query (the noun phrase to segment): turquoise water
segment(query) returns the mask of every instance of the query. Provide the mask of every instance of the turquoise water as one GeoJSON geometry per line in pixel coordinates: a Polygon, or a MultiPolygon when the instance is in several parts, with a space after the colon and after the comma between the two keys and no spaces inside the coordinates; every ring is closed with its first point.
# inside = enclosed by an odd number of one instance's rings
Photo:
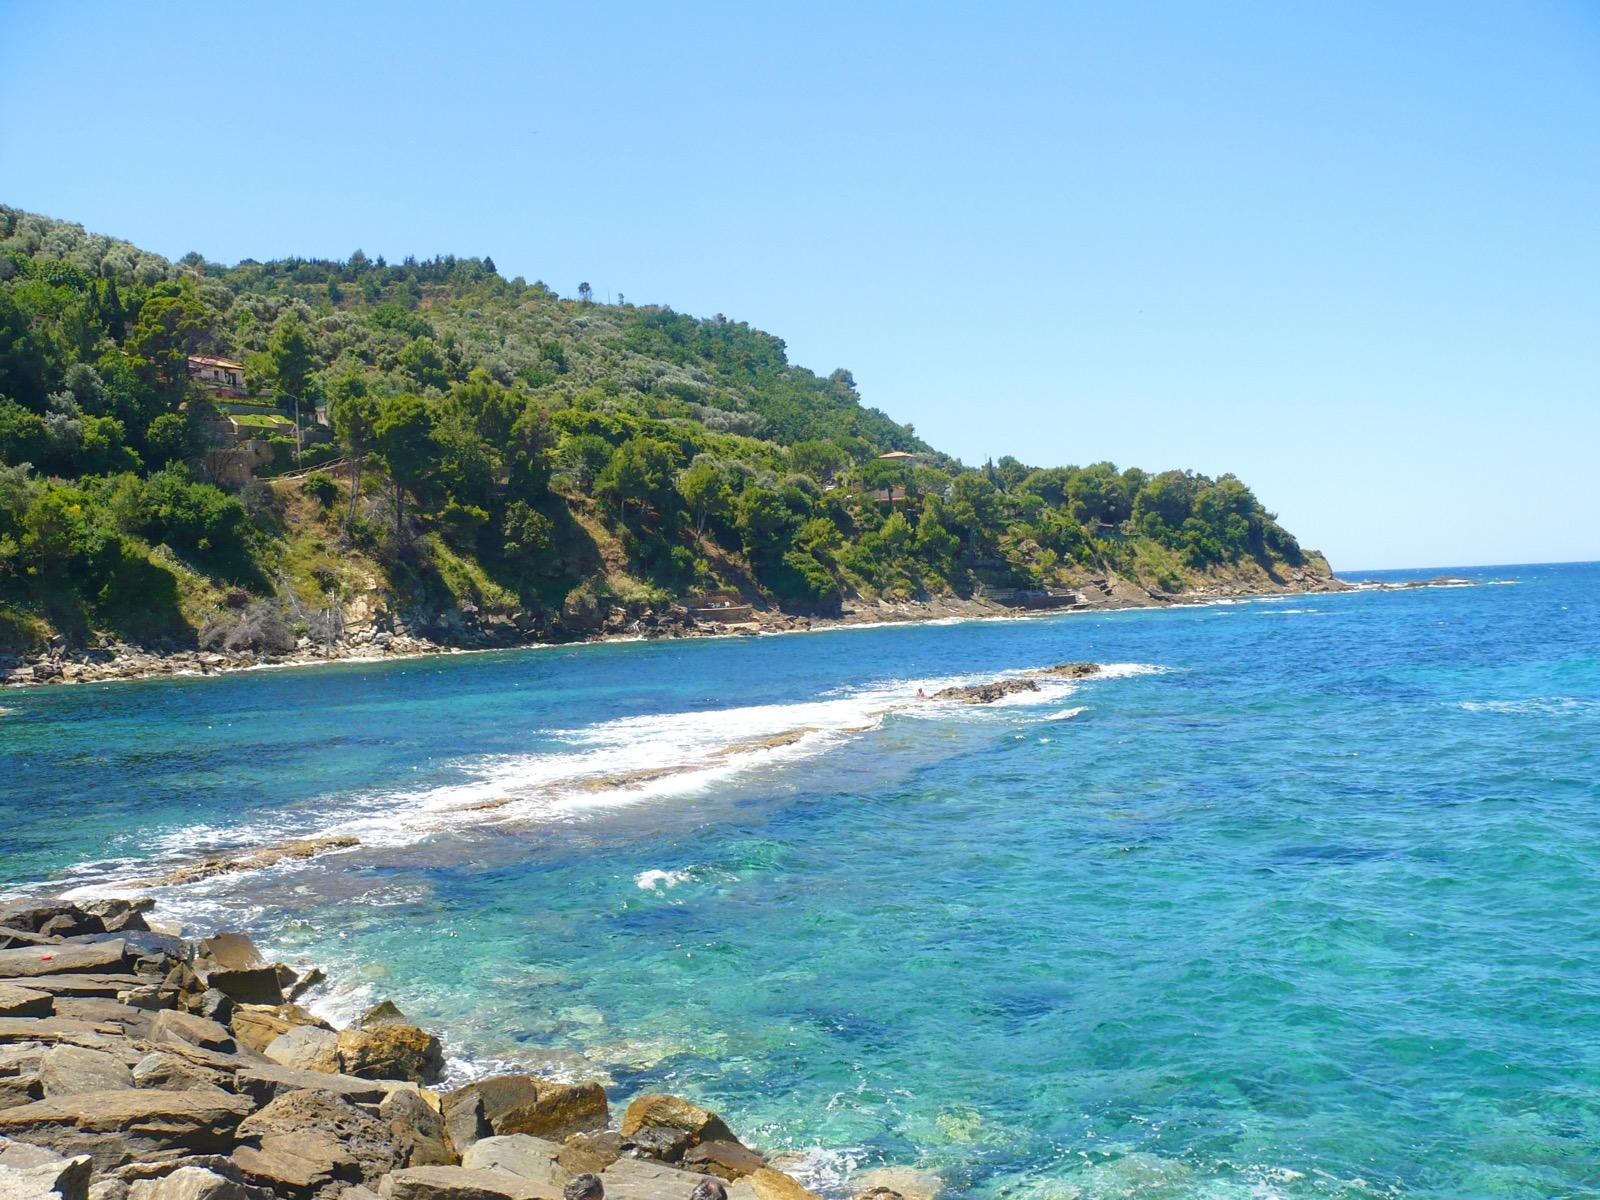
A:
{"type": "Polygon", "coordinates": [[[917,1165],[938,1171],[957,1194],[987,1197],[1567,1197],[1600,1191],[1600,565],[1462,572],[1479,586],[1278,599],[1198,608],[694,642],[610,645],[0,694],[0,886],[128,878],[197,851],[341,829],[364,839],[356,851],[162,893],[166,910],[201,927],[232,913],[291,955],[332,965],[341,983],[323,1002],[339,1011],[387,994],[418,1018],[448,1029],[457,1072],[509,1064],[603,1069],[618,1099],[645,1088],[682,1091],[711,1104],[761,1146],[809,1151],[798,1169],[834,1188],[852,1166],[917,1165]],[[916,703],[915,688],[1067,660],[1120,664],[1109,676],[981,710],[916,703]]]}

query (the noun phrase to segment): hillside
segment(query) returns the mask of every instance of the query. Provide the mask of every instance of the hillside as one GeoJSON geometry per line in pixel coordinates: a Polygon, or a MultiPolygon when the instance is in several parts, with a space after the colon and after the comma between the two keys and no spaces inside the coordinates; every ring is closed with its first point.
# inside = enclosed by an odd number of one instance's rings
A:
{"type": "Polygon", "coordinates": [[[191,254],[177,263],[65,223],[0,206],[0,651],[125,642],[164,651],[204,645],[271,652],[286,636],[332,645],[358,631],[402,627],[459,645],[573,638],[663,615],[682,598],[729,592],[760,610],[827,615],[864,600],[907,601],[1087,587],[1087,599],[1328,586],[1330,575],[1235,477],[1091,466],[1035,467],[1009,457],[974,469],[924,444],[910,427],[863,403],[847,370],[821,376],[789,362],[782,340],[724,317],[692,318],[662,306],[563,298],[542,283],[503,279],[489,258],[294,260],[221,266],[191,254]]]}

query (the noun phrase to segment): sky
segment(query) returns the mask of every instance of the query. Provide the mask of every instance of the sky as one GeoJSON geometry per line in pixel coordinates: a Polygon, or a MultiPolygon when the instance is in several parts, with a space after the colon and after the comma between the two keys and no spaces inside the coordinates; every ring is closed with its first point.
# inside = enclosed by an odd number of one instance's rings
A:
{"type": "Polygon", "coordinates": [[[174,258],[195,249],[210,259],[491,254],[501,273],[702,315],[725,313],[785,338],[793,361],[822,373],[848,367],[866,400],[971,464],[1010,453],[1035,466],[1094,462],[1239,474],[1295,534],[1342,570],[1600,559],[1600,4],[1596,0],[1417,3],[696,4],[80,3],[0,1],[0,201],[82,224],[174,258]]]}

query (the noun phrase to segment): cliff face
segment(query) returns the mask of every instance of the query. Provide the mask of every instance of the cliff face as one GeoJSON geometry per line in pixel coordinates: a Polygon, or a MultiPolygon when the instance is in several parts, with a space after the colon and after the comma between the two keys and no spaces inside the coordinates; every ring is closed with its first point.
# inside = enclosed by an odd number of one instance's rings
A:
{"type": "Polygon", "coordinates": [[[501,278],[490,260],[446,258],[390,266],[381,260],[174,263],[67,224],[0,207],[0,653],[127,644],[153,650],[277,654],[389,635],[469,645],[583,637],[649,622],[676,622],[708,596],[730,598],[774,619],[840,618],[857,606],[981,603],[983,597],[1079,588],[1089,602],[1148,602],[1182,594],[1329,586],[1326,564],[1300,547],[1237,477],[1093,465],[1040,468],[1010,457],[972,469],[862,401],[848,371],[819,375],[789,362],[781,339],[725,318],[695,319],[663,307],[567,301],[542,284],[501,278]]]}

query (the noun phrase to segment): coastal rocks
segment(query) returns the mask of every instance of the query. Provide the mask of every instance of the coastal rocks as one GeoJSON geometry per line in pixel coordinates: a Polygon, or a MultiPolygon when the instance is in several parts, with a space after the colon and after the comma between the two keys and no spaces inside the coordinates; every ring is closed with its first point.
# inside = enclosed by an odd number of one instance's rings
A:
{"type": "Polygon", "coordinates": [[[331,1031],[329,1024],[298,1005],[288,1004],[275,1006],[240,1005],[232,1014],[231,1025],[238,1041],[257,1053],[263,1053],[274,1040],[291,1029],[302,1026],[312,1026],[331,1031]]]}
{"type": "Polygon", "coordinates": [[[362,1078],[402,1079],[418,1083],[430,1082],[441,1076],[445,1065],[439,1039],[415,1026],[398,1021],[385,1020],[364,1028],[348,1029],[337,1034],[336,1049],[338,1062],[345,1073],[362,1078]]]}
{"type": "Polygon", "coordinates": [[[770,1167],[764,1167],[741,1179],[728,1188],[728,1200],[819,1200],[815,1193],[806,1188],[791,1176],[770,1167]]]}
{"type": "Polygon", "coordinates": [[[69,1045],[57,1045],[40,1055],[37,1076],[42,1095],[50,1098],[90,1092],[120,1090],[134,1087],[131,1070],[116,1056],[107,1052],[69,1045]]]}
{"type": "Polygon", "coordinates": [[[164,1010],[156,1013],[151,1032],[151,1040],[158,1043],[176,1040],[204,1049],[225,1053],[234,1053],[236,1046],[233,1036],[225,1026],[200,1016],[175,1010],[164,1010]]]}
{"type": "Polygon", "coordinates": [[[1045,677],[1073,679],[1091,677],[1100,673],[1103,669],[1100,665],[1092,662],[1076,661],[1057,664],[1037,672],[1038,676],[1045,677]]]}
{"type": "Polygon", "coordinates": [[[600,1175],[606,1200],[686,1200],[707,1177],[658,1162],[624,1156],[600,1175]]]}
{"type": "Polygon", "coordinates": [[[971,705],[992,703],[1008,695],[1023,692],[1036,692],[1040,689],[1034,679],[1025,677],[992,681],[987,683],[971,685],[959,685],[945,688],[932,694],[931,699],[936,700],[954,701],[971,705]]]}
{"type": "Polygon", "coordinates": [[[16,979],[70,973],[121,971],[127,963],[127,945],[122,939],[101,942],[18,948],[0,951],[0,979],[16,979]]]}
{"type": "Polygon", "coordinates": [[[430,1166],[405,1169],[391,1173],[379,1183],[378,1195],[385,1200],[561,1200],[559,1191],[553,1194],[546,1188],[536,1183],[499,1170],[478,1170],[449,1166],[430,1166]]]}
{"type": "Polygon", "coordinates": [[[0,1195],[10,1200],[87,1200],[93,1165],[92,1160],[86,1155],[65,1158],[41,1147],[0,1138],[0,1195]]]}
{"type": "Polygon", "coordinates": [[[335,1182],[356,1183],[375,1181],[399,1163],[386,1125],[346,1100],[322,1092],[298,1091],[280,1096],[242,1122],[236,1131],[241,1144],[233,1156],[248,1181],[298,1194],[312,1194],[335,1182]]]}
{"type": "Polygon", "coordinates": [[[359,839],[347,834],[322,838],[296,839],[257,849],[214,855],[156,877],[142,881],[143,886],[154,887],[175,886],[195,882],[221,874],[265,869],[283,862],[305,859],[330,851],[359,845],[359,839]]]}
{"type": "Polygon", "coordinates": [[[766,1166],[763,1157],[742,1144],[720,1116],[679,1097],[663,1094],[646,1094],[634,1099],[625,1111],[620,1128],[624,1153],[683,1165],[687,1169],[733,1181],[752,1174],[766,1166]]]}
{"type": "Polygon", "coordinates": [[[208,1070],[167,1051],[151,1051],[132,1067],[131,1078],[134,1086],[169,1091],[196,1091],[220,1088],[229,1077],[220,1072],[208,1070]]]}
{"type": "Polygon", "coordinates": [[[132,1183],[127,1194],[127,1200],[266,1200],[266,1194],[258,1189],[249,1187],[206,1168],[194,1166],[185,1166],[159,1178],[138,1180],[132,1183]]]}
{"type": "Polygon", "coordinates": [[[546,1187],[552,1195],[559,1196],[565,1184],[573,1175],[559,1161],[562,1147],[554,1142],[522,1134],[486,1138],[475,1143],[461,1155],[461,1166],[470,1169],[491,1169],[500,1170],[546,1187]]]}
{"type": "Polygon", "coordinates": [[[912,1167],[887,1166],[870,1169],[855,1175],[851,1182],[859,1191],[856,1200],[869,1195],[875,1200],[893,1200],[894,1196],[906,1200],[937,1200],[944,1190],[944,1181],[934,1172],[912,1167]]]}
{"type": "Polygon", "coordinates": [[[265,1047],[264,1054],[268,1059],[282,1066],[296,1069],[338,1073],[342,1070],[339,1049],[340,1035],[331,1030],[312,1025],[301,1025],[286,1030],[265,1047]]]}
{"type": "Polygon", "coordinates": [[[281,1095],[301,1091],[323,1092],[344,1098],[356,1104],[378,1105],[394,1086],[380,1082],[318,1071],[289,1068],[270,1063],[240,1067],[234,1077],[235,1089],[251,1097],[257,1104],[264,1104],[281,1095]]]}
{"type": "Polygon", "coordinates": [[[186,1153],[226,1151],[231,1148],[234,1130],[253,1107],[248,1099],[224,1094],[177,1093],[148,1089],[125,1089],[49,1098],[0,1112],[0,1136],[11,1137],[71,1154],[88,1154],[102,1171],[129,1163],[175,1158],[186,1153]]]}
{"type": "Polygon", "coordinates": [[[12,984],[0,983],[0,1017],[45,1017],[51,1015],[53,1008],[53,997],[47,993],[12,984]]]}
{"type": "Polygon", "coordinates": [[[456,1160],[447,1142],[443,1119],[438,1111],[414,1088],[400,1088],[389,1093],[379,1105],[378,1116],[387,1124],[403,1166],[448,1165],[456,1160]]]}
{"type": "Polygon", "coordinates": [[[459,1152],[485,1137],[520,1133],[552,1138],[604,1128],[608,1121],[608,1107],[603,1089],[596,1083],[569,1085],[525,1075],[504,1075],[481,1080],[451,1092],[442,1101],[442,1117],[451,1142],[459,1152]]]}

